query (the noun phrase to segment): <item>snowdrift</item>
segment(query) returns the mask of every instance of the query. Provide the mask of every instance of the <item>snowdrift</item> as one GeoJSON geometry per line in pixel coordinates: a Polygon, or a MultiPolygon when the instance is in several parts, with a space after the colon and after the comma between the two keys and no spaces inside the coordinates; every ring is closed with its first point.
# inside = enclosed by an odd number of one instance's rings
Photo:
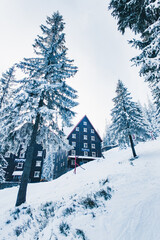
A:
{"type": "Polygon", "coordinates": [[[136,146],[136,150],[139,158],[131,162],[131,149],[124,150],[114,149],[104,153],[106,159],[100,159],[84,165],[85,170],[78,168],[76,176],[72,171],[51,182],[45,183],[29,184],[27,194],[27,203],[17,208],[14,207],[18,188],[14,187],[9,189],[0,190],[0,239],[5,240],[18,240],[22,239],[29,240],[65,240],[75,240],[79,239],[86,240],[160,240],[160,172],[160,145],[159,140],[142,143],[136,146]]]}

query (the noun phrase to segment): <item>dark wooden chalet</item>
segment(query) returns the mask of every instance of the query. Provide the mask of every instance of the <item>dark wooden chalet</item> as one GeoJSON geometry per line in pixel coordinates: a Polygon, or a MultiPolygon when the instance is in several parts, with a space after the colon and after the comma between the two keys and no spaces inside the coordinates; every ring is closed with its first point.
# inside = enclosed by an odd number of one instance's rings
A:
{"type": "Polygon", "coordinates": [[[89,161],[93,160],[102,156],[101,149],[101,143],[102,141],[99,135],[91,123],[86,115],[85,115],[74,128],[68,136],[67,138],[69,142],[69,144],[74,148],[69,152],[68,159],[68,168],[70,169],[75,167],[75,156],[76,158],[76,163],[80,165],[89,161]]]}
{"type": "MultiPolygon", "coordinates": [[[[6,171],[6,177],[5,175],[6,181],[20,181],[23,171],[25,162],[26,152],[25,153],[22,147],[21,147],[20,151],[19,151],[17,156],[14,155],[7,152],[6,151],[5,158],[7,160],[8,164],[7,168],[3,169],[6,171]]],[[[35,148],[34,154],[34,158],[31,169],[30,176],[30,182],[38,182],[40,181],[41,177],[43,162],[45,155],[45,151],[43,150],[41,145],[37,144],[35,148]]]]}

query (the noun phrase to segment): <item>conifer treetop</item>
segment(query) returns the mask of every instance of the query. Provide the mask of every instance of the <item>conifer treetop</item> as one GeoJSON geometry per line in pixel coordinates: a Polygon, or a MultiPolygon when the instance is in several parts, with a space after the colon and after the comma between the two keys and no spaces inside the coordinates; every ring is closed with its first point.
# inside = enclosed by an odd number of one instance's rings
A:
{"type": "Polygon", "coordinates": [[[112,120],[111,129],[113,132],[114,140],[118,142],[119,146],[122,148],[124,148],[129,145],[129,135],[133,135],[136,136],[136,140],[137,142],[146,140],[150,137],[148,133],[148,129],[141,110],[138,104],[132,100],[131,94],[125,86],[121,80],[118,80],[116,91],[116,97],[112,99],[114,103],[114,107],[111,112],[112,120]]]}
{"type": "Polygon", "coordinates": [[[38,130],[36,139],[37,143],[42,144],[45,149],[46,149],[50,143],[54,147],[61,144],[67,146],[67,145],[64,139],[63,126],[71,126],[71,121],[75,113],[72,108],[76,106],[77,91],[71,87],[66,82],[67,79],[74,76],[77,71],[77,67],[73,65],[73,60],[70,60],[67,56],[67,49],[65,45],[65,34],[63,33],[64,27],[63,17],[57,12],[50,17],[47,17],[46,26],[41,24],[42,35],[37,37],[33,46],[36,56],[31,58],[26,58],[18,64],[15,65],[25,73],[25,77],[19,83],[19,91],[14,92],[13,101],[3,109],[2,119],[4,130],[3,136],[8,136],[6,140],[10,149],[14,147],[12,151],[16,149],[20,141],[23,142],[23,146],[27,147],[29,144],[31,135],[37,114],[39,114],[39,119],[38,130]]]}

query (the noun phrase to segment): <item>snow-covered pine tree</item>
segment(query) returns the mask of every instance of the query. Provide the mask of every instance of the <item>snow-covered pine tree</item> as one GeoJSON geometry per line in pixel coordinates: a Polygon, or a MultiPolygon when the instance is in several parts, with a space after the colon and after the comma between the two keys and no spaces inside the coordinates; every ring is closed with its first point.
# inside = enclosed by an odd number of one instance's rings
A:
{"type": "Polygon", "coordinates": [[[4,73],[2,73],[2,77],[0,79],[0,109],[2,108],[2,104],[5,105],[9,100],[11,96],[11,94],[9,94],[10,90],[11,90],[11,86],[9,85],[13,85],[13,83],[15,80],[14,70],[14,66],[10,68],[4,73]]]}
{"type": "MultiPolygon", "coordinates": [[[[15,81],[15,78],[14,71],[15,73],[14,66],[13,66],[4,73],[2,73],[2,77],[0,79],[0,120],[3,116],[3,114],[2,113],[4,107],[5,109],[6,105],[8,105],[11,100],[12,96],[12,87],[15,81]]],[[[1,139],[0,152],[2,154],[4,154],[4,152],[2,152],[2,149],[3,141],[1,140],[3,136],[2,133],[4,131],[0,131],[0,141],[1,139]]],[[[2,127],[2,121],[0,121],[1,124],[0,124],[2,127]]]]}
{"type": "Polygon", "coordinates": [[[3,156],[4,155],[0,154],[0,183],[4,182],[5,180],[5,172],[4,168],[7,167],[8,163],[7,162],[3,156]]]}
{"type": "Polygon", "coordinates": [[[140,55],[137,56],[131,59],[135,64],[141,67],[140,72],[140,76],[144,76],[145,81],[148,82],[150,88],[153,96],[154,102],[157,107],[157,116],[160,116],[160,19],[146,29],[141,36],[141,40],[137,40],[135,39],[129,42],[135,47],[140,49],[141,51],[140,55]]]}
{"type": "Polygon", "coordinates": [[[111,128],[111,124],[106,123],[105,132],[103,139],[103,147],[106,146],[112,146],[116,144],[115,140],[113,135],[114,133],[111,128]]]}
{"type": "Polygon", "coordinates": [[[145,104],[143,108],[142,108],[144,115],[145,118],[147,122],[148,127],[149,125],[149,130],[152,140],[156,139],[159,136],[160,132],[160,124],[159,126],[158,121],[156,117],[156,108],[154,104],[152,103],[150,99],[148,99],[148,104],[145,104]]]}
{"type": "Polygon", "coordinates": [[[55,152],[52,148],[52,146],[49,146],[49,148],[47,152],[46,151],[46,155],[43,163],[42,174],[42,179],[44,179],[48,181],[49,181],[53,180],[54,174],[55,158],[55,152]]]}
{"type": "Polygon", "coordinates": [[[120,148],[124,148],[130,145],[132,149],[133,155],[135,158],[136,154],[134,147],[133,138],[133,135],[137,142],[146,140],[150,137],[148,133],[147,126],[144,121],[142,112],[139,107],[137,103],[133,102],[132,99],[131,95],[126,88],[121,80],[118,80],[118,82],[116,90],[116,97],[112,99],[114,103],[114,107],[111,112],[112,120],[112,125],[111,127],[114,133],[115,138],[118,142],[120,148]]]}
{"type": "MultiPolygon", "coordinates": [[[[1,117],[1,113],[2,109],[10,100],[12,96],[11,91],[13,83],[15,80],[14,70],[14,66],[10,68],[4,73],[2,73],[2,77],[0,79],[0,119],[1,117]]],[[[5,172],[3,168],[7,166],[8,164],[4,157],[4,152],[2,152],[2,146],[1,148],[2,143],[1,141],[0,148],[0,182],[3,182],[5,179],[5,172]]],[[[3,137],[2,132],[1,130],[0,135],[0,140],[3,137]]]]}
{"type": "Polygon", "coordinates": [[[135,34],[138,33],[143,33],[147,28],[153,24],[159,19],[160,14],[159,4],[159,0],[144,0],[138,1],[140,0],[125,0],[121,1],[117,0],[111,0],[109,4],[109,9],[112,10],[112,16],[116,18],[118,21],[118,30],[124,34],[126,29],[128,28],[132,30],[135,34]]]}
{"type": "MultiPolygon", "coordinates": [[[[14,101],[10,105],[8,115],[16,116],[17,118],[7,121],[7,110],[6,108],[3,124],[5,124],[8,134],[5,132],[10,137],[11,143],[15,140],[20,143],[25,140],[23,148],[28,148],[22,178],[17,198],[16,207],[26,201],[26,192],[33,156],[34,147],[36,143],[40,143],[46,151],[48,150],[50,145],[54,150],[58,146],[64,145],[67,147],[64,141],[64,134],[61,127],[57,124],[61,123],[65,126],[71,126],[71,120],[75,113],[71,109],[78,104],[74,101],[77,97],[76,91],[66,83],[66,79],[74,76],[77,71],[77,67],[72,64],[73,60],[69,60],[67,56],[67,49],[65,45],[65,34],[63,33],[64,27],[63,17],[57,12],[50,17],[47,17],[46,26],[41,24],[42,36],[38,36],[33,46],[37,57],[25,59],[20,64],[16,65],[25,72],[26,76],[22,81],[23,89],[15,94],[14,101]],[[19,113],[17,117],[17,111],[19,113]],[[59,121],[57,122],[57,116],[59,121]]],[[[6,139],[6,143],[8,144],[8,139],[6,139]]]]}
{"type": "Polygon", "coordinates": [[[139,56],[132,58],[132,61],[137,65],[141,66],[140,72],[140,76],[144,76],[147,83],[148,81],[157,109],[157,117],[160,116],[160,63],[159,65],[160,57],[160,0],[143,0],[141,1],[137,0],[131,1],[133,0],[127,0],[121,1],[115,0],[111,0],[109,7],[109,9],[112,9],[112,15],[118,19],[118,28],[123,34],[126,28],[130,28],[135,34],[139,32],[140,36],[139,39],[133,39],[132,41],[128,41],[135,47],[138,48],[142,51],[139,56]]]}

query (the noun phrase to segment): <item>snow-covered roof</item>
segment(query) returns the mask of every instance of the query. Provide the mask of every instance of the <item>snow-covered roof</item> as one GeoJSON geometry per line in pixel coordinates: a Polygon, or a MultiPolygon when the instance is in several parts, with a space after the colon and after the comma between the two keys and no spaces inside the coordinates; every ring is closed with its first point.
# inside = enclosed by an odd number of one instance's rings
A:
{"type": "Polygon", "coordinates": [[[94,130],[95,132],[98,136],[101,142],[102,142],[102,140],[100,136],[93,126],[92,124],[86,115],[77,123],[77,124],[69,134],[67,137],[68,140],[69,137],[76,128],[85,117],[86,117],[89,122],[94,130]]]}
{"type": "Polygon", "coordinates": [[[13,176],[21,176],[23,172],[24,171],[14,171],[12,175],[13,176]]]}
{"type": "MultiPolygon", "coordinates": [[[[76,156],[76,158],[89,159],[93,159],[91,160],[96,159],[100,159],[100,157],[96,157],[86,156],[76,156]]],[[[73,155],[69,155],[68,158],[74,158],[75,160],[75,156],[73,155]]]]}

